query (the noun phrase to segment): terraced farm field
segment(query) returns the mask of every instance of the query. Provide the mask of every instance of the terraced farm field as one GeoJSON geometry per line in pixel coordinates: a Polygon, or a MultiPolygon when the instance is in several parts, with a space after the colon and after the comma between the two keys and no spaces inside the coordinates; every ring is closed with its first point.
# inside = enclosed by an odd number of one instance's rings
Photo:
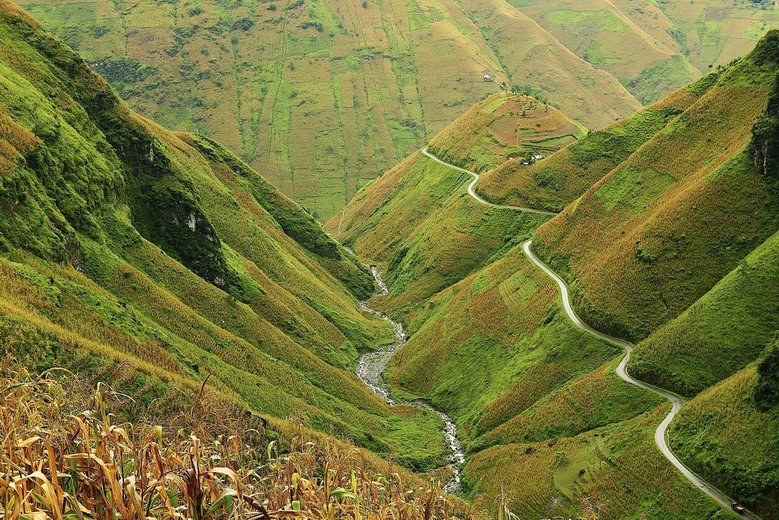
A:
{"type": "Polygon", "coordinates": [[[422,145],[474,103],[499,90],[500,83],[543,99],[586,128],[599,128],[625,116],[698,77],[711,64],[721,64],[747,51],[767,29],[778,24],[774,7],[741,0],[723,7],[716,1],[678,3],[576,2],[557,3],[524,1],[472,0],[459,3],[387,0],[20,0],[20,4],[86,58],[138,112],[174,129],[206,134],[225,144],[287,194],[324,221],[338,211],[365,184],[422,145]],[[620,50],[630,48],[630,59],[620,59],[620,50]]]}
{"type": "Polygon", "coordinates": [[[547,102],[540,101],[530,96],[509,92],[502,92],[493,95],[478,103],[430,141],[428,150],[440,158],[457,165],[479,171],[490,170],[510,159],[519,158],[525,163],[534,162],[540,158],[576,141],[584,130],[547,102]]]}

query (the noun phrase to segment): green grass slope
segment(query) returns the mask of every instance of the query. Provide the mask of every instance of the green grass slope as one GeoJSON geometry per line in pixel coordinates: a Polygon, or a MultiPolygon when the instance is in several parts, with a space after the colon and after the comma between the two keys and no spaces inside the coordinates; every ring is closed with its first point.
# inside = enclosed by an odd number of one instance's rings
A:
{"type": "MultiPolygon", "coordinates": [[[[544,439],[589,429],[582,415],[589,406],[578,408],[561,408],[544,400],[564,384],[576,381],[583,375],[595,370],[617,354],[617,350],[575,328],[561,311],[553,287],[544,280],[543,274],[524,258],[520,247],[514,247],[504,257],[457,284],[439,293],[417,312],[409,326],[410,340],[393,359],[389,380],[399,387],[432,400],[435,406],[458,418],[463,436],[473,443],[479,435],[490,432],[490,439],[475,444],[517,442],[519,426],[507,424],[521,414],[532,421],[527,435],[544,439]],[[492,431],[503,425],[503,433],[492,431]]],[[[621,415],[621,410],[605,406],[606,401],[619,396],[602,396],[603,412],[621,415]]],[[[592,381],[578,381],[592,397],[592,381]]],[[[624,399],[628,415],[631,411],[631,399],[624,399]]],[[[597,378],[611,379],[603,370],[597,378]]],[[[594,421],[610,422],[603,417],[594,421]]]]}
{"type": "Polygon", "coordinates": [[[574,327],[564,313],[551,280],[526,259],[518,245],[498,260],[437,295],[414,312],[408,330],[411,335],[406,345],[393,357],[388,379],[399,391],[425,399],[457,420],[459,433],[469,453],[464,470],[465,493],[469,496],[503,497],[521,518],[555,514],[566,516],[596,511],[600,518],[731,518],[731,513],[717,505],[688,482],[657,452],[652,433],[668,409],[660,398],[626,383],[613,372],[623,353],[574,327]]]}
{"type": "Polygon", "coordinates": [[[672,426],[670,433],[671,446],[691,468],[716,485],[731,492],[767,520],[779,518],[779,401],[776,390],[779,386],[779,349],[775,340],[759,360],[705,391],[688,403],[672,426]],[[760,393],[760,387],[769,388],[770,398],[760,393]]]}
{"type": "Polygon", "coordinates": [[[775,176],[755,167],[752,128],[764,112],[779,64],[779,32],[773,31],[746,57],[711,78],[715,81],[697,100],[561,213],[538,230],[537,246],[573,284],[577,307],[589,323],[598,328],[629,337],[642,339],[667,320],[677,316],[698,299],[777,229],[779,217],[775,176]]]}
{"type": "Polygon", "coordinates": [[[574,437],[554,439],[537,442],[495,446],[473,455],[465,469],[465,479],[476,491],[490,495],[506,495],[520,518],[546,518],[550,517],[616,519],[634,518],[687,520],[693,518],[734,519],[739,517],[710,500],[687,481],[679,478],[677,470],[664,459],[653,456],[656,452],[652,431],[665,414],[665,408],[658,408],[627,421],[583,433],[574,437]]]}
{"type": "Polygon", "coordinates": [[[641,379],[686,395],[693,395],[732,375],[757,359],[779,330],[779,295],[776,290],[779,279],[779,235],[775,234],[753,251],[707,293],[676,318],[667,323],[638,345],[629,367],[630,373],[641,379]]]}
{"type": "Polygon", "coordinates": [[[345,436],[380,453],[395,453],[398,460],[417,469],[441,464],[445,451],[437,415],[408,408],[389,408],[352,374],[360,351],[389,340],[391,333],[384,322],[362,312],[357,301],[373,291],[372,276],[324,232],[312,217],[217,143],[203,138],[171,132],[133,113],[75,53],[51,36],[12,3],[0,2],[0,208],[0,302],[4,352],[41,371],[53,366],[98,372],[110,379],[111,362],[139,371],[138,384],[153,378],[148,398],[165,393],[166,381],[185,380],[196,386],[206,380],[264,415],[300,420],[315,428],[345,436]]]}

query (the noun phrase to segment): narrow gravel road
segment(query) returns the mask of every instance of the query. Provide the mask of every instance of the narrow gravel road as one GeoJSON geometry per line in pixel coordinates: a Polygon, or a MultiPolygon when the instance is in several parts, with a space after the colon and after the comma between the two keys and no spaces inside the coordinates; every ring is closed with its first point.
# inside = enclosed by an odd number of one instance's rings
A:
{"type": "MultiPolygon", "coordinates": [[[[676,457],[668,446],[666,438],[668,427],[681,408],[682,402],[680,397],[662,389],[635,379],[628,374],[626,367],[630,359],[633,348],[632,344],[626,341],[595,330],[579,319],[572,307],[567,286],[564,281],[545,264],[535,256],[531,249],[532,240],[528,240],[523,245],[524,252],[529,259],[555,281],[559,288],[564,309],[570,320],[579,328],[590,334],[625,349],[625,354],[616,369],[617,376],[631,384],[661,396],[670,401],[673,407],[656,429],[654,437],[656,444],[663,455],[667,459],[695,486],[729,510],[733,501],[692,472],[676,457]]],[[[494,204],[478,196],[473,189],[479,178],[477,174],[446,162],[434,156],[425,148],[421,150],[424,155],[438,163],[449,167],[458,171],[470,174],[474,178],[468,187],[468,194],[479,203],[492,207],[549,215],[557,215],[552,212],[525,207],[494,204]]],[[[757,518],[745,511],[741,516],[754,520],[757,518]]]]}
{"type": "Polygon", "coordinates": [[[425,156],[438,163],[467,174],[471,175],[473,179],[468,186],[467,190],[469,195],[482,204],[490,207],[513,210],[544,215],[555,216],[555,212],[520,206],[504,205],[492,203],[482,198],[475,192],[474,188],[479,179],[479,175],[463,168],[453,165],[442,160],[430,153],[425,146],[421,151],[425,156]]]}
{"type": "MultiPolygon", "coordinates": [[[[654,386],[633,378],[628,374],[626,367],[630,359],[633,348],[632,344],[623,340],[595,330],[579,319],[572,307],[568,289],[564,281],[544,263],[534,255],[531,249],[532,241],[528,240],[523,245],[524,252],[530,260],[556,282],[559,288],[564,309],[569,319],[580,329],[592,335],[625,349],[625,354],[617,367],[616,372],[620,378],[631,384],[664,397],[672,403],[672,408],[657,428],[654,436],[655,442],[661,452],[685,477],[697,487],[729,510],[732,501],[718,491],[684,466],[668,447],[666,438],[668,427],[681,408],[682,402],[680,397],[654,386]]],[[[748,514],[742,514],[746,518],[755,518],[748,514]]]]}

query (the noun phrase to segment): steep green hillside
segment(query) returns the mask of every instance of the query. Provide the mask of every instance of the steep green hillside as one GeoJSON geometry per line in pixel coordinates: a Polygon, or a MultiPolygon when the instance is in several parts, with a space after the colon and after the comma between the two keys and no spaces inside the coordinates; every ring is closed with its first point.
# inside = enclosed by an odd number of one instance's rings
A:
{"type": "MultiPolygon", "coordinates": [[[[396,395],[412,399],[422,397],[457,420],[458,433],[469,454],[463,473],[467,496],[504,496],[521,518],[548,515],[550,501],[561,515],[582,514],[581,497],[588,497],[603,518],[623,518],[643,515],[652,518],[729,517],[728,513],[689,483],[655,449],[652,433],[667,409],[660,398],[625,383],[613,373],[622,352],[576,328],[565,315],[550,280],[527,260],[517,243],[543,221],[532,214],[480,204],[463,190],[471,176],[417,153],[363,189],[341,214],[328,221],[328,230],[385,270],[391,291],[383,306],[406,322],[409,340],[393,358],[386,376],[396,395]],[[489,227],[507,233],[505,241],[487,242],[480,233],[489,227]]],[[[550,161],[576,147],[589,148],[593,163],[599,150],[615,151],[615,155],[599,159],[616,161],[619,153],[628,156],[663,126],[695,103],[715,80],[710,78],[630,120],[602,132],[612,138],[588,137],[539,163],[550,161]],[[625,143],[622,152],[613,142],[625,143]]],[[[479,169],[508,154],[505,149],[483,155],[484,137],[495,123],[494,112],[484,108],[512,98],[498,95],[479,104],[431,141],[430,151],[450,161],[479,169]]]]}
{"type": "Polygon", "coordinates": [[[575,328],[561,311],[553,288],[544,277],[523,255],[520,247],[514,247],[504,257],[437,295],[419,309],[409,326],[410,340],[394,358],[389,380],[399,387],[430,399],[435,406],[458,418],[464,438],[470,441],[489,431],[488,439],[477,442],[480,448],[485,444],[518,442],[570,435],[625,417],[659,403],[649,399],[635,409],[631,404],[641,392],[626,385],[614,385],[617,377],[605,370],[596,370],[618,353],[617,349],[575,328]],[[567,383],[580,385],[578,398],[586,394],[590,400],[599,392],[599,398],[572,410],[561,404],[570,398],[554,393],[567,383]],[[524,431],[519,423],[532,422],[524,431]],[[620,399],[624,405],[613,407],[620,399]]]}
{"type": "Polygon", "coordinates": [[[673,424],[670,436],[673,448],[691,467],[716,485],[731,491],[766,519],[779,518],[779,402],[776,391],[779,386],[779,349],[775,340],[765,351],[759,360],[702,393],[687,404],[678,418],[673,424]]]}
{"type": "Polygon", "coordinates": [[[682,414],[672,425],[669,442],[681,460],[714,484],[770,519],[777,515],[776,482],[776,426],[773,417],[776,364],[771,346],[779,329],[779,296],[776,291],[778,192],[775,178],[777,73],[779,65],[779,34],[775,30],[760,42],[753,53],[695,87],[701,97],[557,217],[537,230],[553,262],[571,277],[579,291],[577,309],[592,325],[639,337],[649,334],[639,345],[628,369],[633,376],[690,396],[701,393],[682,409],[682,414]],[[712,83],[702,93],[699,85],[712,83]]]}
{"type": "Polygon", "coordinates": [[[753,158],[752,129],[765,110],[779,65],[779,32],[774,31],[759,43],[754,52],[711,78],[715,81],[694,103],[550,222],[538,229],[536,247],[543,249],[553,265],[573,282],[578,308],[589,323],[600,329],[634,338],[643,338],[667,320],[676,317],[711,288],[779,227],[779,202],[775,175],[757,170],[753,158]]]}
{"type": "Polygon", "coordinates": [[[574,327],[564,314],[551,281],[526,259],[518,245],[490,265],[436,295],[425,305],[414,310],[407,330],[411,335],[407,344],[393,358],[388,380],[402,391],[429,399],[434,406],[457,418],[458,432],[468,448],[468,461],[463,471],[467,495],[507,496],[520,518],[546,515],[551,502],[560,515],[572,515],[581,511],[583,496],[602,518],[727,518],[730,514],[701,493],[661,457],[653,441],[653,431],[667,410],[660,398],[625,383],[613,372],[622,353],[574,327]]]}
{"type": "MultiPolygon", "coordinates": [[[[546,223],[519,210],[486,206],[464,192],[469,175],[417,153],[366,187],[339,215],[328,222],[328,230],[385,270],[391,293],[383,305],[407,324],[408,342],[393,357],[386,376],[397,396],[425,399],[454,418],[469,456],[463,474],[467,496],[503,496],[521,517],[582,514],[581,497],[600,518],[712,518],[733,516],[691,484],[657,451],[652,435],[668,408],[659,397],[623,382],[614,372],[622,352],[574,327],[563,311],[553,283],[525,257],[517,242],[539,224],[534,242],[574,284],[576,310],[597,328],[650,337],[637,346],[630,374],[674,390],[692,395],[752,365],[776,333],[775,254],[779,207],[773,169],[777,136],[772,91],[779,62],[779,33],[770,33],[749,56],[704,78],[630,118],[587,136],[531,166],[508,159],[477,184],[480,193],[504,204],[566,209],[546,223]],[[602,289],[621,313],[597,314],[582,296],[592,290],[574,268],[580,266],[608,278],[602,289]],[[488,226],[511,234],[502,244],[474,240],[488,226]],[[459,215],[479,215],[479,221],[449,216],[455,206],[459,215]],[[502,189],[502,199],[484,188],[502,189]],[[666,249],[648,249],[656,241],[666,249]]],[[[708,422],[695,413],[670,432],[680,459],[750,508],[772,500],[774,448],[761,433],[753,438],[759,446],[751,459],[747,451],[726,452],[731,441],[749,445],[753,415],[731,415],[733,440],[705,444],[702,436],[708,422]],[[750,479],[739,484],[737,474],[750,479]]],[[[506,148],[485,152],[485,139],[496,120],[491,108],[509,95],[481,102],[429,143],[432,154],[461,166],[486,169],[512,154],[506,148]]],[[[762,402],[774,402],[771,382],[759,386],[762,402]]],[[[771,518],[772,505],[758,510],[771,518]]]]}
{"type": "Polygon", "coordinates": [[[779,284],[779,234],[775,234],[753,251],[707,293],[676,318],[670,321],[639,344],[630,366],[631,373],[642,379],[686,395],[694,395],[727,377],[754,361],[774,338],[779,328],[779,299],[776,289],[779,284]]]}
{"type": "Polygon", "coordinates": [[[413,408],[390,408],[353,375],[360,350],[377,347],[392,336],[386,324],[361,310],[357,301],[373,291],[372,276],[324,232],[314,219],[223,148],[208,139],[170,132],[132,112],[83,61],[12,4],[0,1],[0,178],[0,335],[3,352],[39,372],[57,365],[114,379],[114,372],[129,372],[145,405],[164,395],[173,381],[189,381],[191,387],[206,381],[264,415],[297,419],[315,428],[342,436],[420,469],[440,465],[445,449],[439,416],[413,408]]]}

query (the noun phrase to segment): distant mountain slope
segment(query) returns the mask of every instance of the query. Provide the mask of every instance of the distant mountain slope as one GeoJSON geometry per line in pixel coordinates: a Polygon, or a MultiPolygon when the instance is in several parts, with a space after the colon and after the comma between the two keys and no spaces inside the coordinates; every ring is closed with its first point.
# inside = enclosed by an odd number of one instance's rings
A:
{"type": "MultiPolygon", "coordinates": [[[[644,24],[639,9],[635,9],[632,4],[623,5],[609,0],[566,0],[554,2],[536,0],[532,1],[510,1],[552,34],[567,48],[588,62],[609,72],[615,77],[642,103],[649,104],[670,93],[679,87],[700,77],[701,73],[680,50],[680,44],[669,37],[668,32],[673,32],[673,23],[663,16],[665,23],[644,24]]],[[[655,17],[662,13],[655,7],[655,17]]]]}
{"type": "Polygon", "coordinates": [[[113,84],[135,109],[170,128],[205,133],[228,146],[288,195],[326,219],[336,213],[361,186],[417,148],[478,100],[498,90],[498,83],[528,85],[554,100],[567,114],[594,128],[628,115],[641,106],[617,80],[571,53],[537,24],[506,3],[464,5],[429,2],[312,0],[247,3],[206,0],[169,2],[110,0],[38,2],[19,2],[78,51],[113,84]],[[490,21],[482,20],[481,8],[495,12],[490,21]]]}
{"type": "Polygon", "coordinates": [[[518,9],[505,1],[497,0],[468,0],[460,3],[464,12],[473,22],[496,55],[512,86],[528,89],[534,95],[552,99],[564,113],[588,127],[599,127],[621,118],[619,114],[627,109],[631,113],[641,107],[640,103],[611,75],[582,59],[559,42],[555,37],[518,9]],[[577,85],[584,85],[582,90],[577,85]]]}
{"type": "Polygon", "coordinates": [[[375,348],[392,337],[385,323],[361,311],[358,301],[373,292],[372,276],[327,235],[313,218],[218,144],[205,138],[171,132],[133,113],[81,59],[9,1],[0,1],[0,273],[0,343],[3,353],[40,372],[56,365],[110,379],[127,372],[137,399],[150,401],[165,393],[165,386],[182,379],[191,387],[207,382],[268,417],[295,418],[314,428],[342,435],[415,468],[432,468],[443,462],[445,448],[439,416],[414,409],[390,408],[353,375],[360,350],[375,348]]]}
{"type": "Polygon", "coordinates": [[[756,43],[769,29],[776,29],[779,22],[779,13],[772,1],[760,0],[711,0],[705,1],[665,0],[661,2],[640,2],[633,8],[644,11],[646,4],[651,9],[660,9],[672,22],[674,26],[670,33],[682,48],[682,53],[688,57],[693,64],[703,71],[712,66],[725,65],[731,61],[750,52],[756,43]]]}
{"type": "Polygon", "coordinates": [[[588,128],[600,128],[677,89],[715,66],[748,52],[760,36],[779,23],[773,6],[741,0],[732,5],[720,0],[685,2],[534,1],[470,0],[460,3],[425,0],[274,0],[266,2],[242,2],[234,0],[18,0],[20,4],[85,57],[136,110],[170,128],[206,134],[227,145],[283,191],[325,220],[337,212],[364,184],[420,146],[477,101],[497,90],[500,82],[551,100],[567,115],[588,128]]]}

